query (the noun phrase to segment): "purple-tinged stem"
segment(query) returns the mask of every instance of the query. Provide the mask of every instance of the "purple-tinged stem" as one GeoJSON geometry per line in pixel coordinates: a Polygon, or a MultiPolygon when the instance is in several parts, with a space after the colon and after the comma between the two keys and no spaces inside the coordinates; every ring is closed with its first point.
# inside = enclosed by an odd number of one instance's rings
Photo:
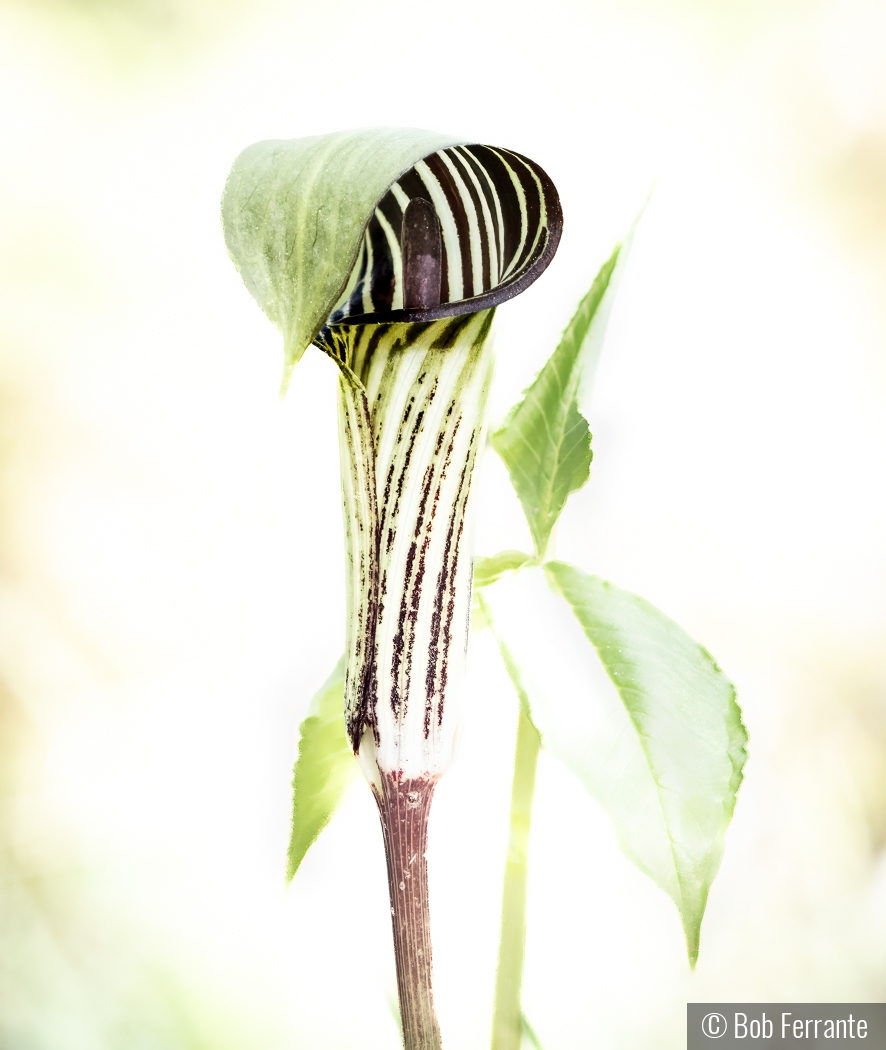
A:
{"type": "Polygon", "coordinates": [[[436,781],[431,779],[397,780],[395,775],[383,775],[381,791],[375,791],[384,837],[391,907],[398,988],[405,1050],[441,1050],[441,1037],[435,1011],[432,983],[432,956],[426,855],[428,818],[436,781]]]}

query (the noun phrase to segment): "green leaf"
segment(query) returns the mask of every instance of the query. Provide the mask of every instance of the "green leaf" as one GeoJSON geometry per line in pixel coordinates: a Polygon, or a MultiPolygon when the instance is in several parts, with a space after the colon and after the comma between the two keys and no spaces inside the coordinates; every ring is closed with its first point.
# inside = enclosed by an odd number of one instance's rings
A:
{"type": "Polygon", "coordinates": [[[490,626],[490,622],[488,616],[488,610],[485,605],[481,600],[481,595],[479,591],[474,591],[472,597],[472,604],[470,624],[471,632],[478,633],[490,626]]]}
{"type": "Polygon", "coordinates": [[[321,689],[313,696],[308,715],[301,724],[299,750],[293,777],[293,798],[292,827],[288,855],[287,879],[292,879],[308,850],[328,823],[358,770],[357,763],[347,740],[343,712],[344,663],[342,659],[321,689]]]}
{"type": "Polygon", "coordinates": [[[604,264],[564,332],[559,344],[519,403],[512,410],[504,423],[492,436],[492,445],[505,463],[529,524],[539,559],[543,558],[553,528],[570,494],[583,486],[589,478],[592,457],[591,435],[585,414],[591,387],[620,273],[626,261],[634,229],[604,264]]]}
{"type": "Polygon", "coordinates": [[[248,147],[236,160],[227,181],[222,202],[222,219],[228,251],[250,292],[284,336],[284,390],[295,364],[322,328],[350,276],[367,222],[378,202],[398,176],[432,152],[462,141],[416,129],[372,128],[292,140],[267,140],[248,147]]]}
{"type": "Polygon", "coordinates": [[[478,592],[476,597],[480,612],[483,618],[483,627],[488,626],[491,630],[510,681],[517,695],[520,707],[533,726],[529,689],[522,669],[516,659],[513,650],[504,639],[497,625],[489,602],[482,592],[478,592]]]}
{"type": "Polygon", "coordinates": [[[586,738],[571,727],[554,737],[541,724],[545,745],[557,753],[608,811],[625,854],[673,898],[681,915],[691,964],[697,959],[700,928],[708,893],[722,856],[725,831],[731,819],[745,759],[747,737],[733,687],[707,651],[674,622],[645,600],[563,562],[550,562],[544,567],[552,588],[566,599],[614,684],[623,707],[609,711],[586,738]]]}
{"type": "Polygon", "coordinates": [[[518,570],[528,563],[534,563],[535,559],[531,555],[515,550],[506,550],[489,557],[475,556],[473,563],[473,586],[479,588],[489,586],[497,581],[507,574],[518,570]]]}
{"type": "Polygon", "coordinates": [[[508,575],[518,571],[524,566],[537,563],[532,556],[518,550],[506,550],[489,557],[475,556],[473,562],[473,597],[471,623],[472,631],[479,632],[491,625],[491,614],[487,604],[483,600],[479,589],[487,587],[508,575]]]}
{"type": "Polygon", "coordinates": [[[524,1014],[521,1019],[522,1021],[522,1031],[521,1050],[525,1047],[529,1050],[543,1050],[540,1040],[524,1014]]]}

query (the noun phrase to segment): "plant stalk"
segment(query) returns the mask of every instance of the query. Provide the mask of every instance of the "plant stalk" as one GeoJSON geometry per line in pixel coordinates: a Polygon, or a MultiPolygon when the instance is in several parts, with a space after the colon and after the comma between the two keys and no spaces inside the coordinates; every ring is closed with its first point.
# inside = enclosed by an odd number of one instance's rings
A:
{"type": "Polygon", "coordinates": [[[436,783],[434,779],[398,780],[396,774],[382,775],[381,791],[374,791],[379,809],[384,837],[391,907],[398,990],[405,1050],[441,1050],[441,1037],[435,1011],[432,983],[432,956],[426,854],[429,811],[436,783]]]}
{"type": "MultiPolygon", "coordinates": [[[[523,1028],[521,995],[525,952],[528,855],[532,808],[540,743],[539,733],[529,717],[528,708],[521,695],[510,812],[510,833],[504,878],[500,942],[493,1017],[492,1050],[520,1050],[523,1028]]],[[[516,685],[509,651],[498,641],[509,672],[516,685]]]]}

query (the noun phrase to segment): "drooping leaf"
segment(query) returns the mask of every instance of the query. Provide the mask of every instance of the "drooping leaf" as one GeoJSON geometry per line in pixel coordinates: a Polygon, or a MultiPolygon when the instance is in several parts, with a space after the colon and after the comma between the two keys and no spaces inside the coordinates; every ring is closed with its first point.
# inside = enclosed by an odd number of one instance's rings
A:
{"type": "Polygon", "coordinates": [[[559,344],[521,400],[512,410],[504,423],[492,436],[492,445],[505,463],[529,524],[538,555],[543,558],[553,528],[570,494],[583,486],[589,478],[592,457],[591,435],[586,416],[591,387],[620,273],[627,258],[634,229],[604,264],[564,332],[559,344]]]}
{"type": "Polygon", "coordinates": [[[479,588],[486,587],[496,582],[508,573],[517,571],[525,565],[535,561],[532,556],[518,550],[506,550],[489,557],[475,556],[473,564],[473,586],[479,588]]]}
{"type": "Polygon", "coordinates": [[[293,797],[292,826],[288,855],[287,879],[292,879],[308,850],[328,823],[358,770],[358,766],[347,740],[343,714],[344,665],[343,658],[325,683],[312,699],[308,715],[301,723],[299,749],[293,777],[293,797]]]}
{"type": "Polygon", "coordinates": [[[430,153],[460,140],[416,129],[372,128],[292,140],[269,140],[253,144],[239,155],[228,178],[222,202],[222,218],[228,250],[250,292],[284,336],[284,387],[295,364],[326,322],[351,274],[366,226],[378,202],[399,175],[430,153]]]}
{"type": "Polygon", "coordinates": [[[645,600],[563,562],[550,562],[544,567],[551,587],[565,598],[599,656],[619,698],[586,738],[573,727],[555,729],[540,720],[545,745],[566,763],[607,810],[625,854],[671,896],[680,911],[691,963],[697,958],[700,928],[709,889],[722,858],[725,831],[732,816],[745,759],[747,738],[733,686],[709,654],[680,627],[645,600]]]}

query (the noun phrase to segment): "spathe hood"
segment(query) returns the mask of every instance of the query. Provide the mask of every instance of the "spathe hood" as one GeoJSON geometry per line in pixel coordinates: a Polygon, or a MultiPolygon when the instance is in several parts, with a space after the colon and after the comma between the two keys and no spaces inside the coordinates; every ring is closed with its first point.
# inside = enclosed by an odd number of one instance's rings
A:
{"type": "Polygon", "coordinates": [[[554,184],[537,164],[511,151],[464,142],[418,129],[374,128],[294,140],[270,140],[249,146],[236,160],[226,184],[221,208],[227,248],[248,289],[284,335],[284,388],[296,362],[325,327],[343,324],[424,321],[482,310],[509,299],[531,284],[551,261],[561,236],[562,214],[554,184]]]}

